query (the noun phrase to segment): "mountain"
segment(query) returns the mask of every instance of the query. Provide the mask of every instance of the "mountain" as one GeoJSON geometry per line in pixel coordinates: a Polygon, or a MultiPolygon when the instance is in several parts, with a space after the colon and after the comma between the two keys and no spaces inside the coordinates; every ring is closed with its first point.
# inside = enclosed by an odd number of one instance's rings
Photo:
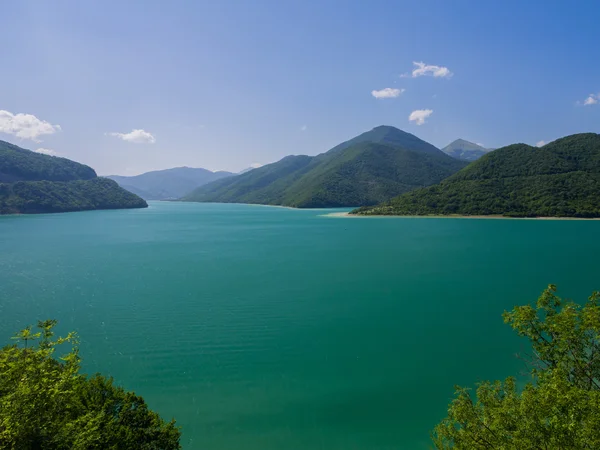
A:
{"type": "Polygon", "coordinates": [[[236,174],[236,175],[240,175],[255,169],[255,168],[262,167],[262,165],[255,165],[242,170],[237,173],[236,174]]]}
{"type": "Polygon", "coordinates": [[[462,139],[458,139],[453,142],[442,149],[443,152],[457,159],[468,161],[475,161],[493,149],[487,149],[477,144],[462,139]]]}
{"type": "Polygon", "coordinates": [[[275,163],[269,164],[240,175],[210,183],[197,189],[182,199],[184,201],[250,203],[302,207],[335,207],[376,204],[418,187],[427,186],[438,182],[464,167],[466,163],[447,156],[437,148],[413,135],[389,126],[381,126],[343,143],[322,154],[316,156],[296,155],[288,156],[275,163]]]}
{"type": "Polygon", "coordinates": [[[563,137],[540,148],[522,144],[516,144],[501,148],[487,154],[439,184],[417,190],[397,197],[386,203],[373,207],[360,208],[352,213],[364,215],[500,215],[516,217],[600,217],[600,134],[587,133],[563,137]]]}
{"type": "Polygon", "coordinates": [[[96,172],[88,166],[63,158],[35,153],[4,141],[0,141],[0,214],[22,214],[60,212],[101,209],[143,208],[148,206],[143,199],[123,189],[114,181],[97,177],[96,172]]]}
{"type": "Polygon", "coordinates": [[[178,199],[189,193],[195,189],[201,186],[216,180],[235,175],[232,173],[223,171],[213,172],[207,169],[199,168],[180,167],[169,169],[149,172],[135,176],[121,176],[113,175],[106,177],[115,181],[122,187],[129,191],[134,193],[147,200],[161,200],[178,199]]]}

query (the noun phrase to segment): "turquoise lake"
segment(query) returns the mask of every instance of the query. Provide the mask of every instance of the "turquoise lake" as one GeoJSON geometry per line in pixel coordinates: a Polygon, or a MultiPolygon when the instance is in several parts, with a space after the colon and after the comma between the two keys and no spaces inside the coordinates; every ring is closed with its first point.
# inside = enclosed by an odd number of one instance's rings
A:
{"type": "Polygon", "coordinates": [[[583,302],[592,291],[600,289],[600,221],[326,217],[327,210],[296,210],[258,206],[153,202],[146,210],[102,211],[49,215],[0,217],[0,339],[7,344],[9,336],[27,324],[46,318],[58,318],[60,331],[76,330],[80,335],[85,371],[113,375],[117,382],[139,394],[167,420],[174,416],[183,430],[182,442],[184,450],[285,450],[316,449],[339,450],[430,449],[429,432],[444,415],[455,386],[518,374],[525,366],[514,355],[527,347],[501,319],[503,310],[534,301],[548,283],[558,284],[559,294],[583,302]]]}

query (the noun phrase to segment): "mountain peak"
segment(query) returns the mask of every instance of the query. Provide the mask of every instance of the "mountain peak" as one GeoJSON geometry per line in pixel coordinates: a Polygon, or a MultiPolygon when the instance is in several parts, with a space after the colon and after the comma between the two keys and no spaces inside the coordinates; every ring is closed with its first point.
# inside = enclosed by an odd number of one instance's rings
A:
{"type": "Polygon", "coordinates": [[[333,148],[328,152],[335,152],[340,151],[360,143],[369,142],[389,145],[403,148],[407,150],[424,153],[440,153],[440,149],[410,133],[401,130],[395,127],[387,125],[382,125],[376,127],[369,131],[363,133],[333,148]]]}
{"type": "Polygon", "coordinates": [[[478,144],[459,138],[454,141],[442,149],[443,152],[455,158],[467,161],[473,161],[478,159],[485,154],[491,151],[478,144]]]}
{"type": "Polygon", "coordinates": [[[455,147],[460,145],[461,146],[476,149],[486,150],[486,148],[480,145],[464,139],[460,138],[457,139],[447,146],[444,148],[451,147],[455,147]]]}

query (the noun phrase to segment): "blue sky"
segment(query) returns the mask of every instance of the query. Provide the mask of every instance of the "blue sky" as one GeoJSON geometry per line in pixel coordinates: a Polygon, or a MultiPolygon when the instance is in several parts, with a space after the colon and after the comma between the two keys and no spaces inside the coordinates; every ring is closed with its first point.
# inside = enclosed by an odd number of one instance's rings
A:
{"type": "Polygon", "coordinates": [[[40,148],[91,165],[101,174],[131,174],[183,165],[237,171],[256,163],[270,163],[290,154],[316,154],[377,125],[393,125],[441,147],[459,137],[494,148],[519,141],[532,144],[579,132],[600,132],[600,1],[463,1],[459,0],[363,1],[227,1],[139,1],[23,0],[3,4],[0,24],[3,34],[0,77],[0,138],[34,150],[40,148]],[[413,76],[414,62],[424,62],[423,76],[413,76]],[[382,95],[398,97],[376,98],[372,93],[388,88],[382,95]]]}

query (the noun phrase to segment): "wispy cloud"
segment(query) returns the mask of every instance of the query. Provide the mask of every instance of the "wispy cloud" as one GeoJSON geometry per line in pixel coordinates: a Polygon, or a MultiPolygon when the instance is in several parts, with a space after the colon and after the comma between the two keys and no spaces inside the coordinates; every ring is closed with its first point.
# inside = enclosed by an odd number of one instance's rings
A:
{"type": "Polygon", "coordinates": [[[255,162],[255,163],[250,164],[250,167],[253,168],[258,168],[263,166],[263,164],[255,162]]]}
{"type": "Polygon", "coordinates": [[[304,132],[305,131],[307,130],[307,125],[302,125],[304,126],[301,126],[300,130],[304,132]]]}
{"type": "Polygon", "coordinates": [[[421,110],[416,110],[412,112],[409,116],[409,121],[411,122],[415,122],[417,126],[418,125],[423,125],[426,121],[427,118],[430,117],[433,112],[433,110],[429,109],[423,109],[421,110]]]}
{"type": "Polygon", "coordinates": [[[422,62],[412,62],[415,67],[411,73],[403,74],[402,73],[401,77],[409,77],[416,78],[422,76],[432,76],[438,78],[450,78],[453,74],[447,67],[434,65],[429,65],[422,62]]]}
{"type": "Polygon", "coordinates": [[[389,88],[383,88],[385,89],[378,90],[374,90],[371,92],[372,96],[376,98],[377,99],[396,98],[400,96],[404,91],[405,93],[405,89],[389,88]]]}
{"type": "Polygon", "coordinates": [[[38,138],[43,135],[49,134],[53,134],[61,130],[60,125],[53,125],[46,121],[42,120],[31,114],[18,113],[14,114],[5,110],[0,110],[0,132],[13,135],[22,139],[29,139],[35,142],[41,142],[38,138]]]}
{"type": "Polygon", "coordinates": [[[538,141],[535,145],[537,147],[541,147],[545,145],[546,145],[547,142],[543,140],[538,141]]]}
{"type": "Polygon", "coordinates": [[[112,136],[117,137],[125,141],[138,144],[154,144],[156,141],[155,137],[150,133],[142,129],[135,129],[128,133],[111,132],[106,134],[112,136]]]}
{"type": "Polygon", "coordinates": [[[57,152],[51,149],[43,148],[39,148],[34,151],[41,154],[43,154],[53,156],[57,156],[57,152]]]}
{"type": "Polygon", "coordinates": [[[598,104],[600,100],[600,94],[591,94],[584,100],[583,104],[584,106],[588,106],[598,104]]]}

